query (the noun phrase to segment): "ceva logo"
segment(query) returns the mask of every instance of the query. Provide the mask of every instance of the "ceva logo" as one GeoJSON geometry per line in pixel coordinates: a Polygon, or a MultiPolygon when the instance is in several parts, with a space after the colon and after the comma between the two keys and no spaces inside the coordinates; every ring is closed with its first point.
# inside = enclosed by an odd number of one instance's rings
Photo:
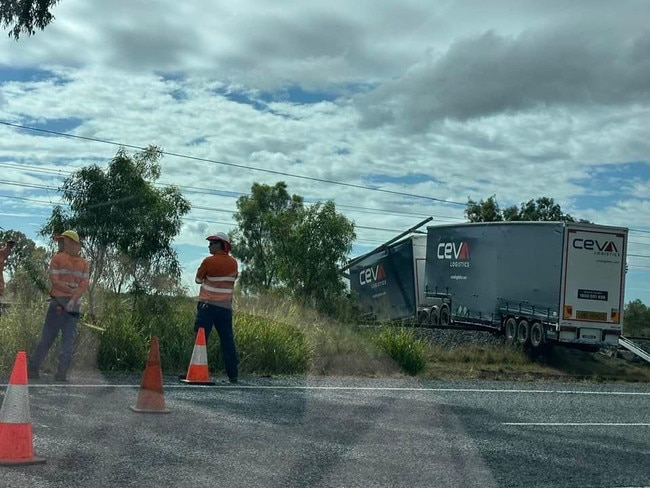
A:
{"type": "Polygon", "coordinates": [[[601,242],[595,239],[591,239],[575,238],[572,243],[573,247],[576,249],[592,250],[595,251],[609,253],[619,253],[615,243],[611,241],[605,241],[601,242]]]}
{"type": "Polygon", "coordinates": [[[462,260],[469,261],[470,257],[469,245],[465,242],[458,243],[446,242],[448,243],[442,242],[437,246],[437,255],[438,259],[457,260],[462,260]]]}
{"type": "Polygon", "coordinates": [[[382,264],[371,267],[366,268],[360,271],[359,276],[359,281],[362,286],[380,281],[385,279],[385,272],[382,264]]]}

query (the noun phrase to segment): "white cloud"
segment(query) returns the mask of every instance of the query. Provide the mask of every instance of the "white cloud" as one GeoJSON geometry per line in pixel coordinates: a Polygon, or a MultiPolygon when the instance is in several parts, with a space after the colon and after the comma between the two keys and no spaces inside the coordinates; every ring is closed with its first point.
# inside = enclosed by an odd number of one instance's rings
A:
{"type": "MultiPolygon", "coordinates": [[[[290,177],[286,173],[460,202],[495,195],[504,207],[544,195],[554,197],[567,213],[604,223],[649,230],[648,205],[650,146],[646,132],[650,122],[650,31],[644,23],[650,14],[648,2],[552,1],[435,2],[374,0],[262,4],[258,2],[159,2],[155,4],[118,0],[108,3],[63,1],[55,8],[56,21],[43,31],[16,42],[0,36],[0,120],[55,130],[59,124],[72,134],[138,146],[157,144],[167,151],[210,161],[164,156],[162,182],[215,191],[182,190],[195,206],[176,241],[190,276],[204,251],[205,234],[234,227],[235,200],[256,182],[273,184],[285,179],[290,191],[311,200],[332,200],[360,226],[358,250],[373,247],[432,214],[438,222],[458,222],[464,216],[461,206],[290,177]]],[[[90,163],[106,164],[118,147],[90,141],[50,136],[0,125],[0,180],[57,187],[68,172],[90,163]],[[61,173],[28,171],[29,166],[61,173]]],[[[43,201],[0,199],[3,226],[23,227],[34,236],[36,219],[13,214],[44,215],[58,198],[55,192],[0,183],[0,194],[43,201]]],[[[639,280],[629,291],[650,301],[639,280]]],[[[650,254],[650,248],[640,243],[636,254],[650,254]]],[[[648,242],[643,233],[634,240],[648,242]]]]}

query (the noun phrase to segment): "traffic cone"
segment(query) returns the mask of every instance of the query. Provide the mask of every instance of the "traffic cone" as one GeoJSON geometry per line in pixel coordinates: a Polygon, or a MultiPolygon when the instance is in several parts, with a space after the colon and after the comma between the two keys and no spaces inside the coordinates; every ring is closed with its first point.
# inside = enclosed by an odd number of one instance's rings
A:
{"type": "Polygon", "coordinates": [[[185,378],[181,378],[179,381],[190,384],[213,385],[216,383],[210,380],[207,357],[207,350],[205,336],[205,332],[203,327],[199,327],[195,344],[190,364],[185,378]]]}
{"type": "Polygon", "coordinates": [[[46,463],[45,459],[34,457],[29,405],[26,352],[20,351],[17,355],[9,382],[0,411],[0,466],[13,466],[46,463]]]}
{"type": "Polygon", "coordinates": [[[143,413],[170,413],[165,407],[165,402],[163,390],[162,376],[158,340],[157,336],[153,336],[146,366],[141,381],[141,388],[135,406],[130,407],[134,412],[143,413]]]}

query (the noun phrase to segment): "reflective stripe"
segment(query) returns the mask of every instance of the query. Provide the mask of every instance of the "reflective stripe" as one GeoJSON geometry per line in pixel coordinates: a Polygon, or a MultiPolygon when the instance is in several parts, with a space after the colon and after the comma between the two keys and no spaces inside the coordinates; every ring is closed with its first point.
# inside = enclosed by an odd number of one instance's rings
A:
{"type": "Polygon", "coordinates": [[[233,289],[227,288],[218,288],[209,286],[204,283],[203,282],[202,287],[202,288],[208,291],[218,293],[228,294],[232,294],[233,293],[233,289]]]}
{"type": "Polygon", "coordinates": [[[50,274],[55,275],[59,275],[66,274],[82,278],[88,278],[90,277],[89,273],[85,273],[80,271],[76,271],[62,268],[63,269],[52,269],[50,270],[50,274]]]}
{"type": "Polygon", "coordinates": [[[192,356],[191,363],[193,365],[207,365],[207,350],[206,346],[195,345],[192,356]]]}
{"type": "Polygon", "coordinates": [[[30,422],[30,417],[28,393],[28,385],[17,385],[9,384],[7,388],[0,412],[0,423],[24,424],[30,422]]]}
{"type": "Polygon", "coordinates": [[[220,281],[233,282],[233,284],[236,280],[236,278],[234,277],[214,277],[206,276],[205,280],[206,279],[209,281],[220,281]]]}

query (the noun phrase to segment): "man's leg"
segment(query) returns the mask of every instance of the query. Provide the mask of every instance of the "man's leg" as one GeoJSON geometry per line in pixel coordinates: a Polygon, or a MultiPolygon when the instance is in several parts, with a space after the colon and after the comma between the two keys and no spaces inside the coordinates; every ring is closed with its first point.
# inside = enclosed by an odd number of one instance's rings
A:
{"type": "Polygon", "coordinates": [[[215,307],[216,311],[215,326],[219,335],[221,350],[227,375],[232,382],[237,381],[238,375],[238,360],[232,324],[232,310],[222,307],[215,307]]]}
{"type": "Polygon", "coordinates": [[[61,326],[62,316],[65,312],[63,309],[55,300],[51,300],[47,312],[41,335],[40,341],[35,351],[29,361],[29,370],[32,376],[36,376],[51,346],[55,340],[61,326]]]}
{"type": "Polygon", "coordinates": [[[55,379],[65,381],[67,378],[67,372],[71,364],[74,348],[74,343],[76,336],[78,319],[79,315],[78,312],[64,312],[64,317],[62,327],[62,338],[59,356],[58,371],[55,379]]]}
{"type": "Polygon", "coordinates": [[[199,302],[197,305],[197,311],[194,328],[195,336],[198,332],[199,328],[204,328],[205,337],[206,341],[206,347],[208,342],[209,336],[212,329],[213,323],[213,318],[211,312],[211,306],[205,303],[199,302]]]}

